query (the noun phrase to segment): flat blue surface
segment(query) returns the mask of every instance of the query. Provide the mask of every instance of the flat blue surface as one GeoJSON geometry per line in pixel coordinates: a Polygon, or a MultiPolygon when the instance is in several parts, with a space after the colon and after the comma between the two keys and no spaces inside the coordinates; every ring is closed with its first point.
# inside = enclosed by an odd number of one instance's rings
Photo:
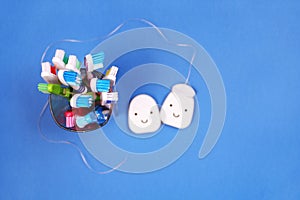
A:
{"type": "MultiPolygon", "coordinates": [[[[129,1],[43,1],[29,2],[9,1],[2,3],[0,16],[1,64],[2,71],[0,105],[2,113],[1,122],[0,191],[0,199],[300,199],[300,125],[299,121],[300,105],[300,71],[299,67],[300,49],[300,3],[296,1],[285,2],[281,1],[229,1],[209,1],[205,2],[193,1],[136,1],[129,1]],[[47,98],[36,90],[37,83],[42,82],[40,75],[40,58],[46,46],[51,42],[66,38],[86,39],[106,34],[125,20],[136,17],[146,18],[159,26],[176,30],[188,35],[200,43],[212,57],[218,66],[226,88],[228,109],[225,126],[221,137],[213,151],[203,160],[198,160],[198,151],[202,143],[204,135],[199,134],[187,152],[171,166],[152,173],[142,174],[129,174],[116,171],[107,175],[97,175],[88,170],[82,162],[78,153],[69,146],[48,143],[41,139],[36,126],[39,114],[47,98]]],[[[49,137],[79,141],[74,134],[66,134],[57,128],[47,111],[42,126],[49,137]]],[[[78,45],[71,45],[75,53],[82,57],[98,43],[78,45]]],[[[101,171],[108,169],[96,161],[84,151],[93,166],[101,171]]],[[[144,26],[137,22],[129,24],[125,29],[144,26]]],[[[202,122],[208,123],[205,116],[202,122]]]]}

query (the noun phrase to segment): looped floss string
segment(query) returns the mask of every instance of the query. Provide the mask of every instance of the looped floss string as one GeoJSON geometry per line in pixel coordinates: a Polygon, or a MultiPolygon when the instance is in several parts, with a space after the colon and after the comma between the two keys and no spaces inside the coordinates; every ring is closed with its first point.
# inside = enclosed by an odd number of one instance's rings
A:
{"type": "MultiPolygon", "coordinates": [[[[108,34],[107,35],[86,40],[66,39],[61,40],[50,43],[46,48],[43,53],[40,60],[41,64],[42,64],[47,53],[49,49],[53,46],[58,43],[66,42],[75,43],[82,43],[94,41],[107,38],[113,35],[114,34],[127,24],[132,21],[135,21],[142,22],[154,28],[163,39],[169,44],[181,47],[185,47],[192,48],[193,50],[193,54],[190,61],[189,66],[188,72],[185,83],[186,85],[188,82],[190,77],[191,71],[196,54],[196,49],[193,45],[189,44],[181,43],[175,43],[170,41],[163,33],[158,27],[151,22],[145,19],[139,18],[135,18],[127,20],[119,25],[108,34]]],[[[75,144],[69,141],[63,140],[54,140],[50,139],[43,134],[40,123],[45,111],[49,104],[49,99],[48,99],[45,104],[40,114],[38,122],[38,129],[40,134],[42,138],[48,142],[58,144],[63,144],[70,145],[77,150],[80,155],[81,158],[86,167],[93,172],[99,174],[107,174],[112,172],[116,170],[126,162],[127,158],[127,157],[117,165],[113,168],[109,170],[105,171],[97,171],[90,166],[80,148],[75,144]]]]}

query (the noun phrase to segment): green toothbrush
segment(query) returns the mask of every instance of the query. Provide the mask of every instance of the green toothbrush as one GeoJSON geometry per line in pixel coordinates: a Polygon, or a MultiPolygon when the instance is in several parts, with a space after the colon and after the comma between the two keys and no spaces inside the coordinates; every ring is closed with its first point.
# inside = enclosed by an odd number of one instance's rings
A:
{"type": "Polygon", "coordinates": [[[61,85],[57,84],[51,84],[43,83],[39,83],[38,86],[38,90],[43,93],[48,94],[53,94],[62,96],[66,98],[70,98],[71,94],[70,88],[61,87],[61,85]]]}

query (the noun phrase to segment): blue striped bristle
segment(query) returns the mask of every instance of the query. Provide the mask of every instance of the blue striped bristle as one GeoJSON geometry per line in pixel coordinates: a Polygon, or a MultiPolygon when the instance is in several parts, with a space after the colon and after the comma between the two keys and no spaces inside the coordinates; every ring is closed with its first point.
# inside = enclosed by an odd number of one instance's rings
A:
{"type": "Polygon", "coordinates": [[[79,107],[90,107],[92,105],[93,101],[93,99],[91,95],[82,95],[78,97],[76,101],[76,106],[79,107]]]}
{"type": "Polygon", "coordinates": [[[77,72],[71,71],[65,71],[63,75],[64,78],[67,83],[71,85],[80,85],[82,80],[80,76],[79,76],[77,72]]]}
{"type": "Polygon", "coordinates": [[[104,52],[100,52],[96,54],[92,54],[92,58],[95,65],[96,64],[103,63],[104,57],[104,52]]]}
{"type": "Polygon", "coordinates": [[[96,83],[96,88],[98,92],[108,92],[110,88],[110,80],[105,80],[101,79],[103,80],[98,79],[96,83]]]}

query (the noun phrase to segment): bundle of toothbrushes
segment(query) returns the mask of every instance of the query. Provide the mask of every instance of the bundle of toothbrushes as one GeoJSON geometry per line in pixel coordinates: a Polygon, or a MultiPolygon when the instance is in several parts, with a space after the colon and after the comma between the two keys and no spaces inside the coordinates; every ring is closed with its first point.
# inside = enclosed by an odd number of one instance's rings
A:
{"type": "Polygon", "coordinates": [[[45,81],[47,83],[38,83],[38,90],[43,93],[49,94],[50,111],[56,123],[62,128],[72,131],[82,132],[96,129],[103,126],[107,123],[112,112],[113,105],[118,101],[118,93],[114,89],[118,67],[113,66],[107,70],[105,74],[101,73],[99,69],[103,68],[104,52],[100,52],[93,54],[89,54],[84,57],[84,64],[82,65],[75,55],[71,55],[67,56],[64,50],[57,49],[51,63],[49,62],[43,62],[41,76],[45,81]]]}

